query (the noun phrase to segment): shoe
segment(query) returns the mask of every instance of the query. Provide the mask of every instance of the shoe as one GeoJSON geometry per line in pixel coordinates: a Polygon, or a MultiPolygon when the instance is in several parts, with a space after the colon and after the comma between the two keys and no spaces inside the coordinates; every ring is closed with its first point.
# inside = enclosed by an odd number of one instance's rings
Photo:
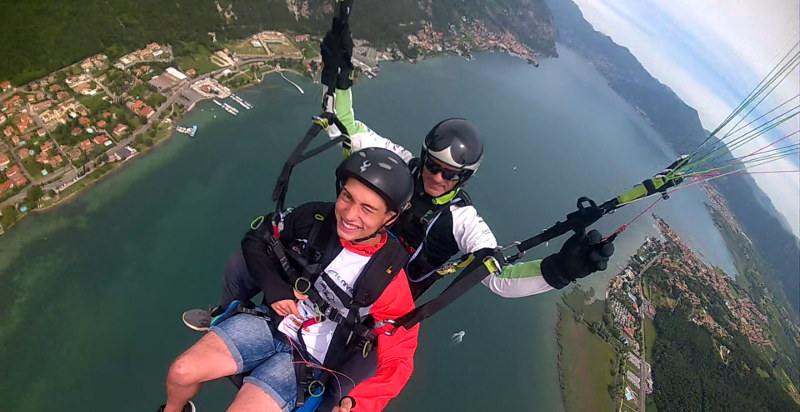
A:
{"type": "Polygon", "coordinates": [[[193,309],[183,313],[182,318],[183,321],[186,326],[196,331],[208,331],[211,325],[212,317],[210,310],[198,309],[193,309]]]}
{"type": "MultiPolygon", "coordinates": [[[[196,412],[196,410],[195,406],[192,401],[188,401],[181,411],[182,412],[196,412]]],[[[165,408],[165,405],[161,405],[158,410],[158,412],[163,412],[165,408]]]]}
{"type": "Polygon", "coordinates": [[[199,309],[195,309],[184,312],[182,318],[185,325],[190,328],[197,331],[208,331],[210,327],[217,324],[226,318],[236,310],[240,302],[237,300],[232,301],[225,310],[220,306],[215,307],[208,310],[199,309]]]}

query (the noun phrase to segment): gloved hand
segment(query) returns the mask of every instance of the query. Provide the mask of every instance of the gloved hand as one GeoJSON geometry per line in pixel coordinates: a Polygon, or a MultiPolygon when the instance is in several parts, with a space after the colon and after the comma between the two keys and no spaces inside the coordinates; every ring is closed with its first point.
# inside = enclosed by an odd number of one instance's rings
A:
{"type": "Polygon", "coordinates": [[[587,234],[575,234],[565,241],[560,251],[543,259],[541,266],[542,275],[549,285],[557,289],[561,289],[576,279],[584,277],[596,271],[606,270],[609,258],[614,252],[613,242],[601,243],[603,237],[598,230],[592,230],[587,234]]]}
{"type": "Polygon", "coordinates": [[[343,54],[341,53],[339,35],[330,29],[324,37],[320,47],[320,51],[323,65],[321,76],[321,82],[330,88],[336,85],[329,84],[335,82],[343,54]]]}
{"type": "Polygon", "coordinates": [[[320,49],[323,63],[322,76],[321,82],[325,85],[331,88],[331,80],[335,79],[337,89],[345,90],[352,86],[353,74],[353,66],[352,62],[353,44],[352,36],[348,24],[340,25],[334,21],[334,27],[339,28],[336,30],[329,30],[324,38],[320,49]]]}
{"type": "Polygon", "coordinates": [[[353,80],[353,67],[352,60],[354,45],[351,32],[349,28],[349,24],[341,25],[341,31],[339,35],[340,46],[342,55],[339,64],[339,75],[338,73],[336,88],[342,90],[347,90],[352,86],[353,80]]]}

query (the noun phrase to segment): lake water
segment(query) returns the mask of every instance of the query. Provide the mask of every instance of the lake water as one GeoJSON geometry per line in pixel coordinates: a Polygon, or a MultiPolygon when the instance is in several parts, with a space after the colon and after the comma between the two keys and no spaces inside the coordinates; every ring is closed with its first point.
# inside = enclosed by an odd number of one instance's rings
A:
{"type": "MultiPolygon", "coordinates": [[[[153,411],[165,398],[163,383],[169,362],[200,336],[184,327],[179,316],[184,310],[216,303],[221,289],[221,269],[227,256],[236,249],[253,216],[272,211],[271,189],[284,158],[307,129],[311,115],[319,112],[319,86],[305,79],[296,79],[308,94],[302,95],[276,75],[260,85],[238,93],[256,107],[233,118],[212,104],[201,104],[180,123],[199,125],[197,137],[175,136],[154,152],[137,159],[62,208],[24,220],[0,239],[0,409],[12,411],[89,410],[153,411]]],[[[379,78],[357,82],[354,91],[357,118],[416,153],[428,128],[443,118],[457,116],[472,119],[485,138],[486,156],[481,169],[468,187],[477,207],[502,243],[527,238],[574,210],[577,197],[588,196],[600,203],[659,171],[674,159],[654,132],[587,63],[562,45],[559,60],[544,59],[538,69],[508,56],[486,53],[469,62],[456,58],[439,58],[416,64],[385,63],[379,78]]],[[[390,404],[389,411],[563,410],[558,379],[555,332],[557,292],[523,299],[501,299],[481,286],[423,325],[415,373],[402,395],[390,404]],[[450,346],[450,335],[461,330],[466,332],[461,345],[450,346]]],[[[733,274],[732,260],[704,207],[702,190],[692,187],[657,205],[652,211],[666,219],[675,230],[712,262],[733,274]]],[[[287,204],[334,199],[333,171],[341,155],[334,150],[296,168],[287,204]]],[[[648,213],[618,238],[614,265],[630,255],[646,236],[655,233],[648,213]]],[[[223,410],[235,394],[227,381],[206,384],[195,402],[204,411],[223,410]]],[[[602,219],[596,226],[606,234],[630,220],[653,201],[643,201],[602,219]]],[[[542,257],[557,250],[560,240],[532,251],[530,257],[542,257]]],[[[602,288],[611,271],[583,280],[586,285],[602,288]]]]}

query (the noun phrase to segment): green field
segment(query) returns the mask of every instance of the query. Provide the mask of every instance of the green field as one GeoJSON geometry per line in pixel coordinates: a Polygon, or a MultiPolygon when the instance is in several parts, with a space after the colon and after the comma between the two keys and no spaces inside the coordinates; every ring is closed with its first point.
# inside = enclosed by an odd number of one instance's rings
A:
{"type": "Polygon", "coordinates": [[[617,363],[617,358],[611,347],[597,336],[591,333],[584,324],[576,321],[570,309],[560,304],[560,315],[558,327],[559,344],[561,348],[559,359],[562,376],[561,383],[564,393],[566,411],[614,411],[615,407],[608,392],[609,388],[614,384],[613,370],[617,363]]]}
{"type": "Polygon", "coordinates": [[[645,337],[645,360],[652,365],[653,359],[653,349],[656,339],[656,331],[654,323],[649,318],[645,317],[644,319],[645,337]]]}
{"type": "Polygon", "coordinates": [[[202,45],[195,45],[187,48],[191,50],[191,54],[182,56],[176,56],[174,60],[180,69],[184,71],[191,69],[195,69],[198,75],[204,74],[218,69],[219,67],[211,61],[209,57],[212,53],[202,45]]]}

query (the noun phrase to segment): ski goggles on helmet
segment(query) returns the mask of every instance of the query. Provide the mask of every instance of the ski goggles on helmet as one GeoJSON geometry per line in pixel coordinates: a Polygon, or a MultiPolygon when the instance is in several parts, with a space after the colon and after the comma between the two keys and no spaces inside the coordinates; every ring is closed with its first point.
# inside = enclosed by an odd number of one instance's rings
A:
{"type": "Polygon", "coordinates": [[[469,170],[454,170],[446,169],[437,164],[432,156],[428,155],[429,156],[425,156],[424,167],[433,174],[441,173],[441,175],[444,180],[455,181],[459,181],[467,177],[471,171],[469,170]]]}

